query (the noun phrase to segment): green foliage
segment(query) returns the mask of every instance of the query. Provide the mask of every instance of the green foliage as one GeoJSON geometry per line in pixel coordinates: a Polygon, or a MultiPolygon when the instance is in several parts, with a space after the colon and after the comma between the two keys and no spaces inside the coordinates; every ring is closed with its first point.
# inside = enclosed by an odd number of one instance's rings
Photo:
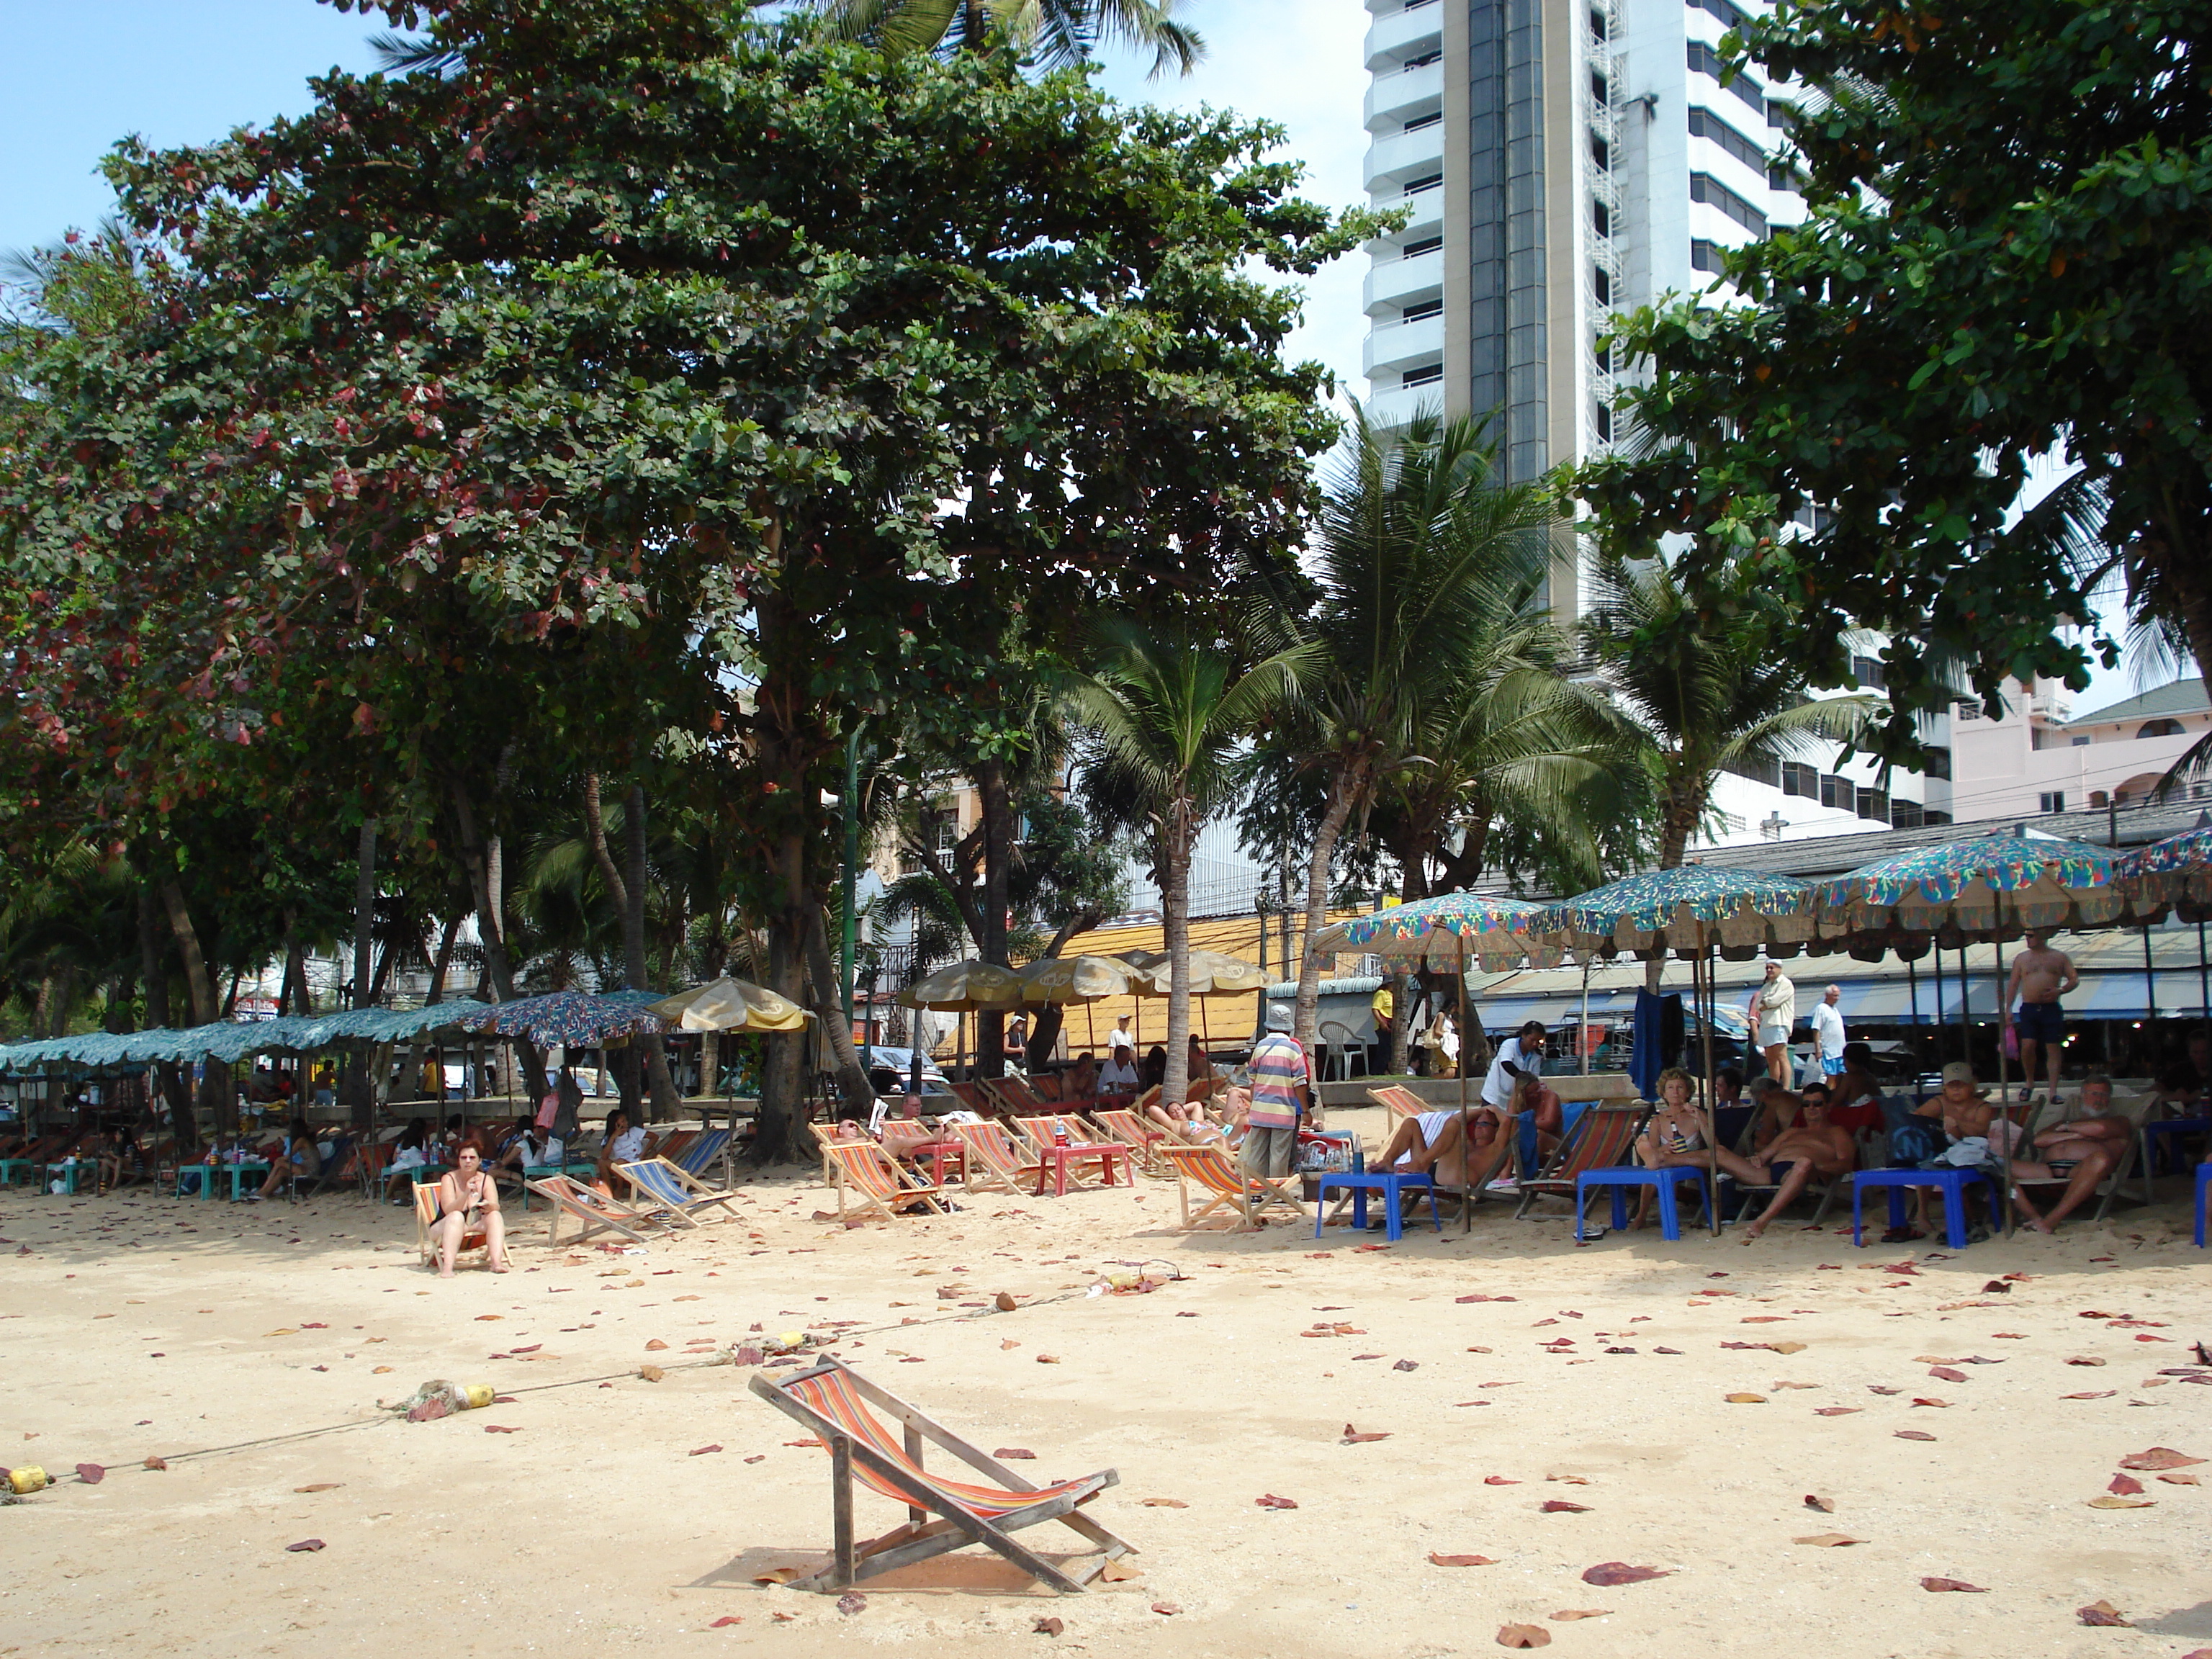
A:
{"type": "MultiPolygon", "coordinates": [[[[2212,447],[2204,421],[2212,350],[2212,91],[2197,59],[2209,15],[2201,0],[2121,6],[2069,0],[1972,0],[1935,9],[1868,0],[1786,1],[1730,39],[1731,49],[1817,88],[1793,135],[1808,175],[1806,222],[1727,254],[1728,276],[1748,302],[1723,311],[1680,302],[1626,319],[1620,340],[1651,373],[1629,400],[1648,447],[1594,465],[1581,483],[1617,551],[1637,554],[1671,532],[1690,538],[1677,565],[1691,591],[1746,605],[1762,617],[1772,647],[1804,665],[1814,684],[1846,684],[1845,633],[1854,624],[1887,631],[1886,754],[1919,756],[1916,718],[1947,697],[1946,656],[1966,665],[1985,697],[2008,675],[2087,682],[2083,651],[2053,638],[2054,623],[2091,617],[2090,594],[2108,568],[2124,571],[2136,621],[2174,625],[2212,667],[2212,447]],[[2100,501],[2085,539],[2036,520],[2011,523],[2032,458],[2055,448],[2100,501]],[[1790,520],[1815,506],[1820,528],[1799,535],[1790,520]]],[[[2094,647],[2112,660],[2109,631],[2094,647]]]]}
{"type": "Polygon", "coordinates": [[[866,41],[892,54],[919,51],[1004,52],[1018,61],[1055,70],[1088,62],[1102,41],[1153,51],[1155,78],[1172,67],[1187,75],[1204,54],[1204,41],[1195,31],[1173,19],[1178,0],[823,0],[820,13],[835,39],[866,41]]]}

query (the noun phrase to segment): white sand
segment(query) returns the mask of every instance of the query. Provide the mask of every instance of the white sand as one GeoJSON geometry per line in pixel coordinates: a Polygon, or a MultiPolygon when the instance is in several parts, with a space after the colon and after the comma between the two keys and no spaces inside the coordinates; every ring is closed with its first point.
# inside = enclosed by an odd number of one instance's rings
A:
{"type": "MultiPolygon", "coordinates": [[[[542,1207],[518,1224],[517,1273],[439,1280],[414,1265],[410,1215],[348,1197],[246,1207],[137,1195],[0,1198],[0,1463],[108,1467],[0,1511],[0,1653],[600,1652],[805,1652],[957,1638],[966,1652],[1414,1656],[1492,1650],[1501,1623],[1542,1622],[1565,1654],[2180,1655],[2212,1644],[2212,1489],[2138,1474],[2151,1508],[2096,1510],[2124,1455],[2161,1445],[2212,1458],[2212,1389],[2162,1376],[2212,1334],[2206,1255],[2189,1247],[2182,1202],[1966,1250],[1872,1246],[1788,1223],[1755,1246],[1638,1232],[1577,1249],[1563,1220],[1518,1224],[1487,1206],[1468,1238],[1421,1228],[1391,1249],[1346,1230],[1183,1237],[1168,1182],[1036,1200],[979,1195],[952,1218],[848,1231],[812,1220],[823,1189],[789,1174],[747,1185],[743,1219],[627,1257],[545,1249],[542,1207]],[[769,1565],[818,1559],[830,1538],[829,1459],[746,1389],[749,1370],[686,1363],[686,1346],[831,1321],[860,1321],[836,1351],[982,1446],[1034,1448],[1037,1479],[1121,1470],[1090,1512],[1139,1547],[1138,1579],[1057,1599],[969,1552],[867,1587],[865,1610],[753,1580],[769,1565]],[[377,1409],[436,1376],[519,1391],[513,1403],[416,1425],[377,1409]],[[1085,1297],[1103,1266],[1153,1258],[1188,1276],[1153,1295],[1085,1297]],[[1578,1576],[1607,1560],[1668,1569],[1665,1579],[1601,1589],[1578,1576]],[[2137,1627],[2084,1629],[2075,1609],[2102,1598],[2137,1627]],[[1927,1593],[1930,1574],[1986,1586],[1986,1595],[1927,1593]],[[1939,1381],[1927,1358],[1996,1359],[1939,1381]],[[1429,1553],[1492,1556],[1488,1567],[1432,1567],[1429,1553]],[[1831,1531],[1866,1540],[1834,1549],[1791,1540],[1831,1531]],[[1346,1424],[1389,1439],[1343,1445],[1346,1424]],[[1800,1342],[1786,1355],[1726,1343],[1800,1342]]],[[[899,1511],[863,1493],[862,1528],[887,1528],[899,1511]]],[[[1055,1555],[1079,1541],[1051,1525],[1024,1536],[1055,1555]]]]}

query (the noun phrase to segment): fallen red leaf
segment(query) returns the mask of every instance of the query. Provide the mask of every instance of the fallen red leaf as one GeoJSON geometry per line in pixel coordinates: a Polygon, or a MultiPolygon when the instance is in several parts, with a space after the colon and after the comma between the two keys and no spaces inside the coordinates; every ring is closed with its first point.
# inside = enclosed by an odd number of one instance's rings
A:
{"type": "Polygon", "coordinates": [[[1427,1558],[1429,1563],[1438,1566],[1463,1568],[1495,1565],[1493,1559],[1478,1554],[1443,1554],[1431,1552],[1427,1558]]]}
{"type": "Polygon", "coordinates": [[[144,1460],[143,1467],[149,1471],[166,1471],[168,1467],[167,1461],[157,1455],[149,1455],[144,1460]]]}
{"type": "Polygon", "coordinates": [[[1986,1593],[1985,1589],[1964,1581],[1946,1577],[1925,1577],[1920,1581],[1923,1589],[1931,1592],[1986,1593]]]}
{"type": "Polygon", "coordinates": [[[1862,1408],[1836,1407],[1816,1408],[1815,1414],[1826,1417],[1832,1417],[1850,1414],[1858,1414],[1862,1408]]]}
{"type": "Polygon", "coordinates": [[[738,1616],[724,1616],[711,1622],[708,1628],[722,1628],[742,1624],[744,1620],[738,1616]]]}
{"type": "Polygon", "coordinates": [[[1548,1632],[1541,1626],[1522,1623],[1510,1623],[1500,1627],[1496,1638],[1497,1644],[1510,1649],[1534,1649],[1549,1645],[1552,1639],[1548,1632]]]}
{"type": "Polygon", "coordinates": [[[1924,1442],[1934,1442],[1937,1437],[1931,1433],[1917,1430],[1894,1431],[1893,1437],[1924,1442]]]}
{"type": "Polygon", "coordinates": [[[1008,1447],[996,1449],[993,1455],[998,1459],[1017,1461],[1035,1461],[1036,1454],[1027,1449],[1008,1447]]]}
{"type": "Polygon", "coordinates": [[[520,1431],[519,1426],[513,1426],[493,1425],[485,1425],[483,1431],[487,1433],[498,1434],[510,1434],[520,1431]]]}
{"type": "Polygon", "coordinates": [[[1179,1604],[1165,1601],[1156,1601],[1151,1605],[1151,1610],[1163,1616],[1176,1616],[1180,1614],[1182,1610],[1179,1604]]]}
{"type": "Polygon", "coordinates": [[[701,1455],[719,1453],[724,1449],[719,1443],[692,1449],[688,1455],[694,1457],[701,1455]]]}
{"type": "Polygon", "coordinates": [[[1834,1513],[1834,1506],[1832,1501],[1815,1494],[1805,1494],[1803,1501],[1806,1507],[1822,1513],[1834,1513]]]}
{"type": "Polygon", "coordinates": [[[2122,1495],[2139,1495],[2146,1489],[2141,1482],[2126,1474],[2116,1474],[2107,1488],[2108,1492],[2122,1495]]]}
{"type": "Polygon", "coordinates": [[[106,1470],[104,1467],[92,1462],[80,1462],[76,1465],[76,1472],[81,1480],[88,1485],[98,1485],[104,1480],[106,1470]]]}
{"type": "Polygon", "coordinates": [[[2101,1600],[2094,1603],[2077,1608],[2077,1618],[2082,1626],[2132,1628],[2131,1623],[2121,1614],[2119,1610],[2107,1601],[2101,1600]]]}
{"type": "Polygon", "coordinates": [[[2117,1390],[2104,1390],[2070,1393],[2061,1396],[2063,1400],[2087,1400],[2103,1399],[2115,1397],[2117,1390]]]}
{"type": "Polygon", "coordinates": [[[318,1538],[310,1538],[285,1546],[285,1553],[318,1553],[325,1547],[325,1541],[318,1538]]]}
{"type": "Polygon", "coordinates": [[[1948,1408],[1950,1401],[1931,1397],[1915,1397],[1911,1401],[1912,1407],[1922,1407],[1948,1408]]]}
{"type": "Polygon", "coordinates": [[[1390,1431],[1357,1431],[1351,1424],[1346,1424],[1340,1443],[1345,1444],[1364,1443],[1383,1440],[1392,1437],[1390,1431]]]}
{"type": "Polygon", "coordinates": [[[1583,1582],[1596,1586],[1609,1587],[1649,1581],[1669,1576],[1668,1571],[1645,1566],[1637,1566],[1617,1561],[1600,1563],[1585,1571],[1581,1576],[1583,1582]]]}
{"type": "Polygon", "coordinates": [[[1949,1366],[1940,1365],[1930,1368],[1929,1376],[1946,1382],[1961,1383],[1967,1380],[1966,1374],[1949,1366]]]}
{"type": "Polygon", "coordinates": [[[1540,1506],[1540,1513],[1577,1513],[1588,1512],[1589,1506],[1560,1499],[1545,1500],[1540,1506]]]}
{"type": "Polygon", "coordinates": [[[1520,1483],[1517,1480],[1493,1475],[1484,1478],[1484,1484],[1490,1486],[1502,1486],[1520,1483]]]}
{"type": "Polygon", "coordinates": [[[2119,1460],[2121,1468],[2155,1471],[2188,1467],[2203,1463],[2205,1460],[2188,1455],[2170,1448],[2154,1447],[2142,1453],[2129,1455],[2119,1460]]]}
{"type": "Polygon", "coordinates": [[[1035,1618],[1032,1628],[1034,1632],[1055,1637],[1060,1636],[1064,1630],[1064,1622],[1057,1617],[1042,1616],[1035,1618]]]}
{"type": "Polygon", "coordinates": [[[1295,1500],[1269,1493],[1263,1495],[1255,1500],[1256,1505],[1266,1509],[1281,1510],[1296,1510],[1298,1506],[1295,1500]]]}

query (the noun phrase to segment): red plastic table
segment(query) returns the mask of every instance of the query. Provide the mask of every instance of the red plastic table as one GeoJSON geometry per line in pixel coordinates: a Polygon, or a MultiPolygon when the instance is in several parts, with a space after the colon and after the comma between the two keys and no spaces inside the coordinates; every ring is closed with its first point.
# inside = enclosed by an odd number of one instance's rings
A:
{"type": "Polygon", "coordinates": [[[1135,1181],[1130,1146],[1121,1143],[1081,1143],[1044,1147],[1041,1152],[1036,1195],[1043,1194],[1047,1171],[1053,1173],[1055,1196],[1066,1195],[1069,1164],[1093,1158],[1099,1158],[1104,1185],[1115,1186],[1114,1160],[1118,1158],[1131,1184],[1135,1181]]]}
{"type": "Polygon", "coordinates": [[[956,1161],[961,1180],[965,1182],[967,1144],[955,1138],[915,1144],[902,1151],[897,1156],[919,1163],[926,1158],[931,1161],[935,1183],[940,1187],[945,1185],[947,1160],[956,1161]]]}

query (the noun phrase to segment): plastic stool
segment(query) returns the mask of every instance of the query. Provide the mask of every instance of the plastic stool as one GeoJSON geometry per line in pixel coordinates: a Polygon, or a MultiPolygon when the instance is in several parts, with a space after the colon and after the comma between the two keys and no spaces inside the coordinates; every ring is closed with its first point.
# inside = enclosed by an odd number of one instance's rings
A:
{"type": "Polygon", "coordinates": [[[1582,1171],[1576,1178],[1577,1241],[1583,1241],[1586,1211],[1586,1188],[1610,1188],[1612,1194],[1612,1230],[1625,1231],[1627,1225],[1626,1189],[1632,1188],[1651,1188],[1657,1193],[1662,1235],[1668,1241],[1680,1241],[1680,1229],[1676,1187],[1686,1180],[1697,1183],[1709,1218],[1713,1202],[1707,1170],[1693,1166],[1668,1166],[1656,1169],[1637,1166],[1620,1166],[1582,1171]]]}
{"type": "Polygon", "coordinates": [[[1856,1172],[1851,1176],[1853,1210],[1853,1246],[1863,1246],[1863,1212],[1864,1194],[1871,1188],[1887,1188],[1889,1224],[1893,1230],[1905,1224],[1905,1189],[1911,1188],[1937,1188],[1945,1194],[1946,1241],[1952,1250],[1963,1250],[1967,1245],[1963,1200],[1968,1186],[1978,1182],[1989,1188],[1993,1206],[1998,1200],[1997,1188],[1990,1176],[1978,1169],[1953,1167],[1936,1170],[1894,1169],[1856,1172]]]}
{"type": "Polygon", "coordinates": [[[1387,1236],[1394,1243],[1403,1237],[1401,1194],[1407,1187],[1425,1189],[1431,1194],[1430,1209],[1433,1225],[1441,1233],[1441,1220],[1436,1210],[1433,1178],[1430,1174],[1409,1172],[1357,1173],[1331,1173],[1322,1175],[1317,1192],[1316,1238],[1321,1238],[1325,1221],[1328,1195],[1332,1187],[1351,1194],[1353,1204],[1353,1224],[1356,1229],[1365,1229],[1367,1195],[1370,1191],[1380,1193],[1384,1199],[1387,1236]]]}
{"type": "Polygon", "coordinates": [[[2195,1221],[2194,1237],[2196,1247],[2205,1248],[2208,1189],[2212,1189],[2212,1162],[2197,1165],[2195,1186],[2195,1221]]]}

